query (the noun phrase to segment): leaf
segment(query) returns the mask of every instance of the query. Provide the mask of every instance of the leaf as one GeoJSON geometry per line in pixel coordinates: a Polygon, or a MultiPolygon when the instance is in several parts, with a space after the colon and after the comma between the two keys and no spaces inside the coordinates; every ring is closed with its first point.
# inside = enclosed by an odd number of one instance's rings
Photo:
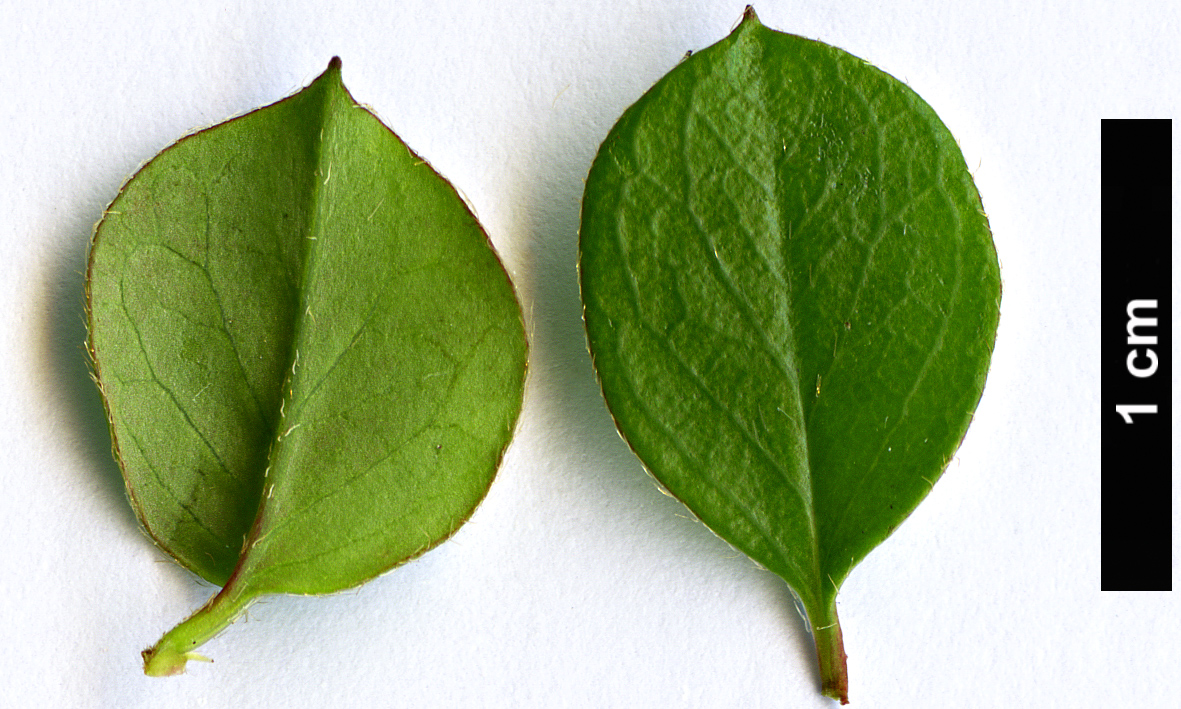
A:
{"type": "Polygon", "coordinates": [[[224,588],[210,602],[144,653],[147,674],[178,674],[195,648],[237,617],[256,596],[277,593],[324,594],[355,586],[436,546],[457,530],[485,495],[509,441],[522,400],[527,351],[522,316],[512,286],[481,227],[452,187],[367,110],[357,105],[341,83],[339,58],[321,77],[287,99],[182,139],[145,165],[123,188],[95,230],[88,275],[89,348],[109,416],[113,443],[135,512],[154,541],[187,568],[224,588]]]}
{"type": "Polygon", "coordinates": [[[741,24],[724,40],[683,61],[626,111],[605,139],[587,179],[580,236],[580,273],[588,341],[605,399],[621,433],[652,474],[716,533],[789,583],[806,609],[818,651],[824,694],[847,701],[845,657],[834,601],[839,587],[854,566],[887,537],[927,494],[960,443],[982,391],[998,322],[1000,287],[998,262],[977,191],[952,136],[927,104],[902,83],[838,48],[766,29],[749,7],[741,24]]]}

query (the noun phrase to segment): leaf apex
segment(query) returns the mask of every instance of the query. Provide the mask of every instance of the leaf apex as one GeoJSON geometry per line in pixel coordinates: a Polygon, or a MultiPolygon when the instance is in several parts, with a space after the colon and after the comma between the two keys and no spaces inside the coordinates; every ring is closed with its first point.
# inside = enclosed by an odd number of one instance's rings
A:
{"type": "MultiPolygon", "coordinates": [[[[327,67],[307,88],[311,88],[311,86],[321,84],[342,89],[346,95],[349,93],[343,82],[342,73],[342,63],[341,59],[338,55],[332,57],[327,67]]],[[[351,93],[348,98],[352,100],[351,93]]]]}
{"type": "Polygon", "coordinates": [[[339,56],[333,56],[329,62],[327,67],[312,83],[314,84],[326,79],[334,79],[335,83],[343,85],[341,77],[342,69],[342,62],[339,56]]]}

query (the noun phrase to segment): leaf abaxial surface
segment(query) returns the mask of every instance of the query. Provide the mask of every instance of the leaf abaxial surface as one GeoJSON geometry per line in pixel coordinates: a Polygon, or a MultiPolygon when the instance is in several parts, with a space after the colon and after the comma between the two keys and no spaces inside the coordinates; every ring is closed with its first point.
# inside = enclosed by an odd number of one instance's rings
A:
{"type": "Polygon", "coordinates": [[[488,490],[520,410],[527,356],[522,315],[510,282],[481,227],[453,188],[346,92],[336,59],[321,77],[292,97],[183,139],[151,161],[125,185],[96,230],[88,275],[89,345],[111,424],[112,437],[135,511],[154,540],[186,567],[224,588],[211,602],[144,655],[149,673],[169,674],[181,670],[191,651],[263,593],[326,593],[354,586],[437,545],[465,521],[488,490]]]}
{"type": "Polygon", "coordinates": [[[625,112],[606,138],[588,175],[580,237],[580,272],[589,345],[605,398],[623,436],[656,477],[712,530],[790,583],[809,613],[827,695],[847,699],[847,682],[834,597],[854,565],[888,536],[929,491],[961,441],[983,388],[999,316],[1000,270],[980,200],[956,143],[932,109],[902,83],[837,48],[764,28],[750,9],[731,36],[682,62],[625,112]]]}

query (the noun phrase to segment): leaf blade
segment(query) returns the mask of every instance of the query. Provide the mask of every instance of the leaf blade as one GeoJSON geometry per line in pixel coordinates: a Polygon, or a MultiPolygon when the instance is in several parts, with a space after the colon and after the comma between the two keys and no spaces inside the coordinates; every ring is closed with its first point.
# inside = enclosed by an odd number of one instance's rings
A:
{"type": "Polygon", "coordinates": [[[326,593],[357,585],[439,544],[464,523],[489,489],[522,405],[527,349],[522,313],[510,280],[480,225],[453,187],[347,93],[335,59],[321,78],[288,99],[181,140],[144,167],[124,188],[96,231],[88,280],[90,347],[112,427],[112,437],[139,517],[168,553],[224,589],[144,655],[150,675],[180,672],[194,647],[236,617],[256,596],[266,593],[326,593]],[[233,533],[236,547],[219,539],[222,558],[210,560],[208,539],[175,533],[180,526],[216,527],[233,533]],[[222,462],[226,480],[213,480],[198,463],[222,462]],[[131,294],[139,309],[123,308],[113,294],[131,294]],[[127,455],[127,441],[141,440],[141,460],[127,455]],[[145,270],[137,258],[148,252],[160,263],[145,270]],[[151,391],[157,403],[143,402],[142,392],[151,391]]]}
{"type": "Polygon", "coordinates": [[[999,311],[999,269],[977,193],[954,140],[929,106],[899,82],[838,49],[765,29],[749,11],[731,36],[682,62],[625,112],[604,142],[587,178],[580,243],[580,270],[588,340],[605,398],[621,433],[652,473],[711,529],[787,581],[801,598],[814,628],[828,692],[844,697],[843,658],[833,601],[847,573],[921,501],[959,444],[982,389],[999,311]]]}

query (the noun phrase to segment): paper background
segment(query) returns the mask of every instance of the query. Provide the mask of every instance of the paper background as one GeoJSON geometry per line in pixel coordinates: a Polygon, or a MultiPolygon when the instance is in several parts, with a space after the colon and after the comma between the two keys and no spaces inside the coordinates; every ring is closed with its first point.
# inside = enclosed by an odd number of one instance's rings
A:
{"type": "MultiPolygon", "coordinates": [[[[684,55],[723,38],[741,16],[742,3],[609,1],[232,2],[0,2],[0,547],[0,705],[71,707],[822,707],[811,642],[783,584],[719,541],[655,486],[615,433],[593,379],[581,326],[575,267],[579,200],[591,159],[614,119],[684,55]],[[468,196],[517,282],[533,332],[531,376],[518,436],[484,505],[451,542],[362,588],[326,598],[271,597],[203,649],[217,661],[166,681],[142,676],[139,653],[214,592],[158,552],[140,532],[126,500],[83,354],[82,273],[92,224],[137,166],[186,133],[280,99],[313,79],[339,53],[347,87],[468,196]]],[[[1181,692],[1181,609],[1172,593],[1100,592],[1099,203],[1100,118],[1178,117],[1180,12],[1169,2],[817,2],[766,0],[755,5],[763,24],[840,46],[906,81],[934,107],[960,141],[990,216],[1005,281],[1001,325],[986,391],[963,447],[925,504],[851,574],[839,597],[854,707],[1164,707],[1181,692]]]]}

